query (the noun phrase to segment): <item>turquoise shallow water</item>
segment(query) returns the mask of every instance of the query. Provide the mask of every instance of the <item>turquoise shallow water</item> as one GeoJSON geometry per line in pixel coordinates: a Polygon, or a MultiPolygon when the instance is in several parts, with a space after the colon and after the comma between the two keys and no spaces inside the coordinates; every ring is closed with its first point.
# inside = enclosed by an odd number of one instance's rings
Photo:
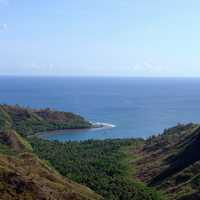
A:
{"type": "Polygon", "coordinates": [[[117,138],[142,137],[147,137],[153,134],[160,132],[165,128],[176,125],[177,123],[196,122],[200,122],[200,79],[184,78],[94,78],[46,78],[42,77],[38,78],[24,77],[0,77],[0,103],[17,104],[37,108],[50,107],[56,109],[67,111],[71,111],[80,114],[90,120],[96,122],[104,122],[116,125],[114,128],[95,130],[83,130],[58,132],[57,134],[46,134],[46,138],[53,140],[79,140],[94,139],[117,138]]]}

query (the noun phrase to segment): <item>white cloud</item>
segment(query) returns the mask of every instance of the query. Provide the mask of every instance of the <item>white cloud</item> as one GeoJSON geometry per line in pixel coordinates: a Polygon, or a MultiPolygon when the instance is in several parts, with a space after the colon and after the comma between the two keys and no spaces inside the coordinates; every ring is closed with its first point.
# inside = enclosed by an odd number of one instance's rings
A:
{"type": "Polygon", "coordinates": [[[134,73],[138,73],[142,75],[149,74],[149,75],[153,74],[158,75],[162,74],[163,75],[169,71],[169,68],[165,65],[156,63],[156,62],[149,61],[145,61],[143,62],[142,62],[138,64],[138,63],[136,64],[131,68],[134,73]]]}
{"type": "Polygon", "coordinates": [[[47,74],[54,74],[56,72],[56,68],[52,63],[44,64],[39,64],[34,62],[30,65],[25,65],[30,67],[28,67],[28,70],[31,70],[32,73],[47,74]]]}
{"type": "Polygon", "coordinates": [[[0,31],[4,31],[8,29],[8,25],[5,23],[3,24],[1,24],[0,27],[0,31]]]}

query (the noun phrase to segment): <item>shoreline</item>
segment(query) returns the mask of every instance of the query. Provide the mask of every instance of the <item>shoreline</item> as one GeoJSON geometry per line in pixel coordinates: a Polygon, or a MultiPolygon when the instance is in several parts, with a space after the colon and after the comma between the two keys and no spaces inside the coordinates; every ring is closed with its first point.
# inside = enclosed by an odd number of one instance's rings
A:
{"type": "Polygon", "coordinates": [[[97,130],[108,129],[115,128],[116,126],[116,125],[108,123],[100,122],[90,122],[92,126],[88,128],[75,128],[63,129],[53,130],[41,132],[36,133],[33,135],[29,137],[35,137],[33,136],[40,137],[44,135],[53,134],[58,134],[63,132],[63,133],[67,132],[66,133],[71,131],[75,132],[86,131],[84,130],[93,131],[97,130]]]}

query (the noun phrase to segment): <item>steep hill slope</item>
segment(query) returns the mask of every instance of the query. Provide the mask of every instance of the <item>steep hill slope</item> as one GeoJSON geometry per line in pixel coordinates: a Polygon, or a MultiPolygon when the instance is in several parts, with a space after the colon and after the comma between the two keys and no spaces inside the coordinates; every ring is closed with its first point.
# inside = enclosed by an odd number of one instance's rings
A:
{"type": "Polygon", "coordinates": [[[29,108],[25,108],[18,106],[0,105],[0,128],[1,130],[8,129],[8,128],[16,130],[17,132],[26,136],[28,136],[38,132],[63,129],[67,129],[74,128],[72,129],[81,128],[88,128],[92,127],[92,124],[80,116],[72,113],[55,111],[50,109],[42,109],[38,110],[29,108]]]}
{"type": "Polygon", "coordinates": [[[9,132],[1,132],[0,135],[0,199],[3,200],[53,200],[57,199],[62,200],[98,200],[102,198],[88,188],[71,181],[66,178],[64,178],[60,175],[45,162],[41,160],[34,154],[32,152],[31,146],[21,137],[14,131],[9,132]]]}
{"type": "Polygon", "coordinates": [[[139,156],[132,164],[137,168],[136,172],[136,176],[141,180],[147,182],[150,186],[154,186],[165,191],[170,199],[187,200],[200,199],[200,133],[200,129],[199,125],[191,124],[186,125],[179,125],[173,128],[166,130],[163,134],[156,137],[153,137],[147,140],[142,148],[134,152],[139,156]]]}

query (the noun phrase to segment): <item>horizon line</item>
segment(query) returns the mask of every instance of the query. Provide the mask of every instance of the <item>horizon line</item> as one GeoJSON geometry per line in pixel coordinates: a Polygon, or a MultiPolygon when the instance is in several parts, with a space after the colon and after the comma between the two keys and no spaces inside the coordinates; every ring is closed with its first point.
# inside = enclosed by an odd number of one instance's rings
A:
{"type": "Polygon", "coordinates": [[[199,76],[137,76],[119,75],[38,75],[22,74],[21,75],[15,74],[0,74],[0,77],[25,77],[42,78],[200,78],[200,74],[199,76]]]}

